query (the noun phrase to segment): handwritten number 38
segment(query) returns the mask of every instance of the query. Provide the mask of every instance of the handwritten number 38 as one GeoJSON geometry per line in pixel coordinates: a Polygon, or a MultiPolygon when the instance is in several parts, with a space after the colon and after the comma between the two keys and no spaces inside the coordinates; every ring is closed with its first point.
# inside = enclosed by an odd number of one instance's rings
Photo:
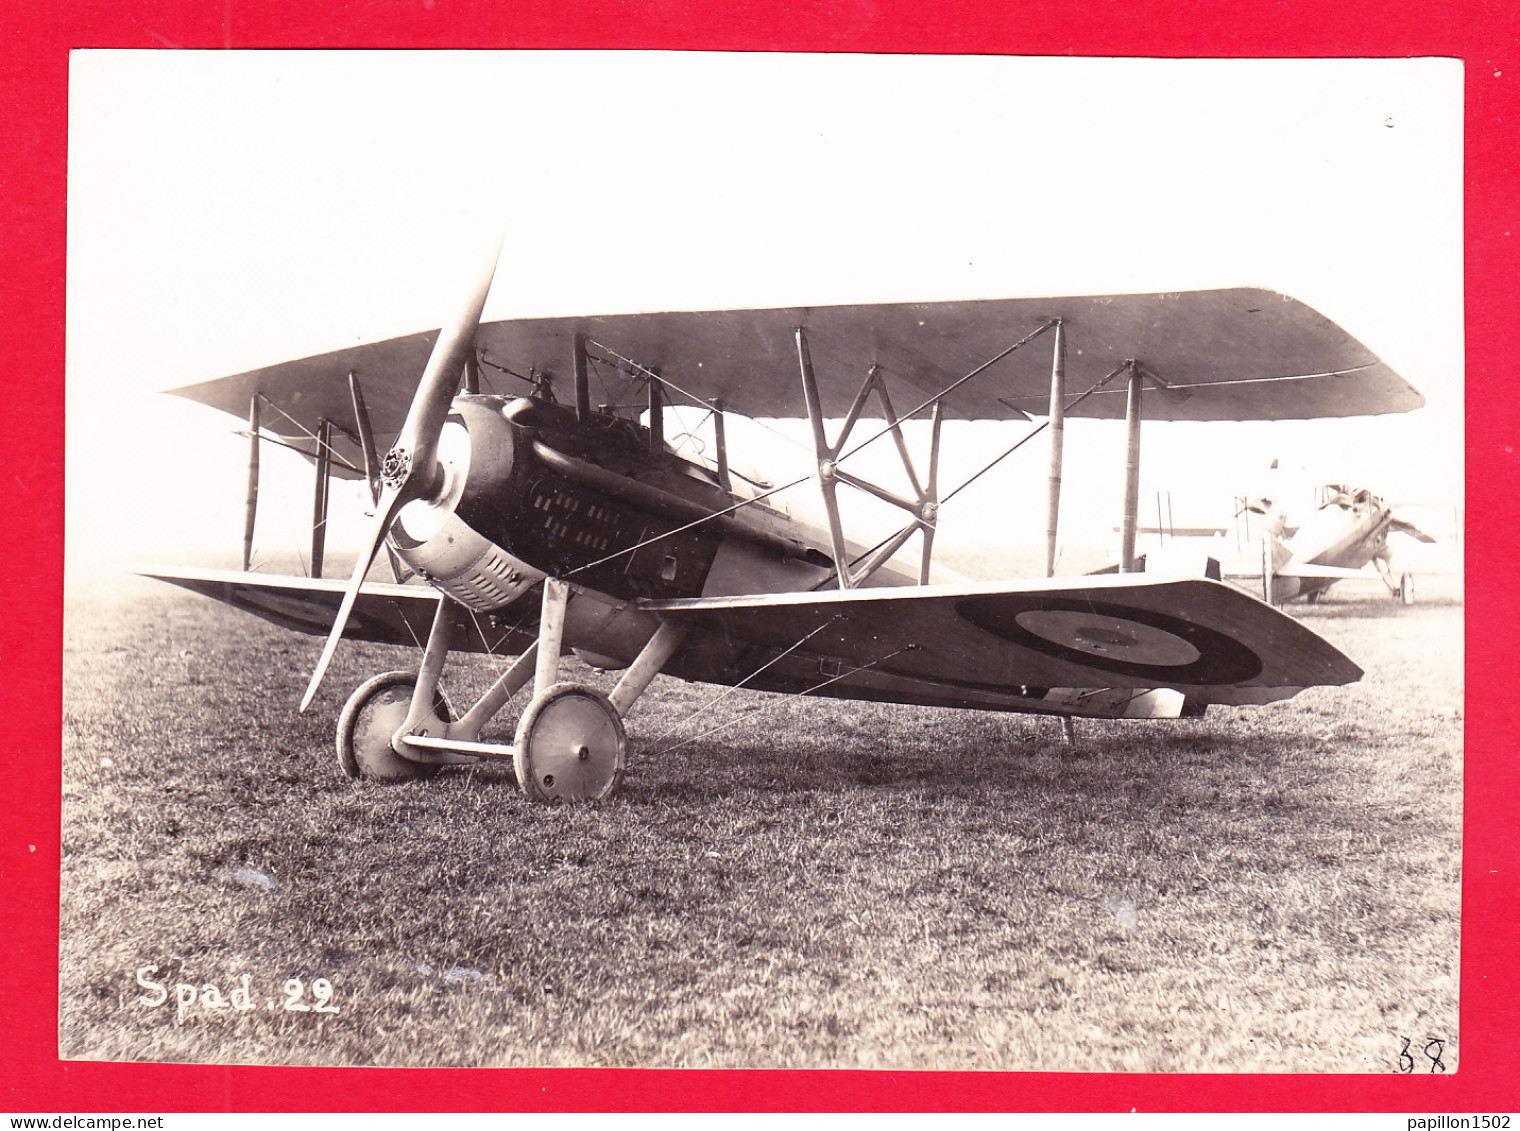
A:
{"type": "Polygon", "coordinates": [[[310,986],[316,1004],[308,1005],[302,1000],[306,987],[300,978],[290,978],[283,987],[286,998],[284,1008],[288,1011],[295,1011],[337,1014],[339,1010],[337,1006],[331,1004],[333,988],[330,982],[324,978],[315,979],[310,986]]]}
{"type": "MultiPolygon", "coordinates": [[[[1447,1068],[1441,1058],[1445,1044],[1444,1040],[1437,1038],[1429,1038],[1422,1051],[1431,1062],[1430,1073],[1446,1072],[1447,1068]]],[[[1398,1071],[1405,1074],[1413,1072],[1417,1063],[1409,1050],[1411,1043],[1409,1037],[1403,1037],[1403,1047],[1397,1057],[1398,1071]]]]}

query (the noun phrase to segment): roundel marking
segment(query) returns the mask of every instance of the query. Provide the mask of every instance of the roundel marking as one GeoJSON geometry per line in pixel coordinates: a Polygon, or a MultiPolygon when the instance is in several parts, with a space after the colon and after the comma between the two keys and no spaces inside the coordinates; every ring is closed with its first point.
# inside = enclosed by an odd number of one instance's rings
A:
{"type": "Polygon", "coordinates": [[[1187,640],[1161,628],[1125,618],[1059,609],[1033,609],[1018,613],[1014,618],[1017,624],[1040,638],[1094,656],[1124,660],[1149,665],[1180,667],[1195,663],[1201,656],[1200,650],[1187,640]]]}
{"type": "Polygon", "coordinates": [[[1078,665],[1170,685],[1206,686],[1244,683],[1262,672],[1263,661],[1250,647],[1217,630],[1153,610],[1079,597],[1031,593],[968,597],[956,602],[957,612],[969,622],[1016,645],[1078,665]]]}

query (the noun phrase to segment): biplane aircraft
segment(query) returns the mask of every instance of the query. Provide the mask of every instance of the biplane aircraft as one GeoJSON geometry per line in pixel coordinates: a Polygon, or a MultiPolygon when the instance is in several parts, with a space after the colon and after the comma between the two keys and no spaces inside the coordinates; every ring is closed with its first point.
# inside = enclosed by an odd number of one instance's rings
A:
{"type": "Polygon", "coordinates": [[[443,765],[510,757],[521,788],[534,800],[602,798],[624,777],[628,715],[655,676],[796,694],[1049,715],[1114,719],[1195,716],[1212,704],[1262,704],[1362,676],[1357,665],[1299,622],[1232,586],[1202,578],[1154,579],[1133,571],[1141,420],[1282,419],[1410,411],[1424,398],[1339,326],[1289,297],[1259,289],[1078,297],[539,318],[480,323],[495,259],[445,328],[269,366],[172,391],[246,419],[252,442],[243,571],[144,570],[298,631],[327,636],[300,709],[307,709],[343,636],[396,644],[425,641],[417,671],[380,673],[353,692],[337,719],[337,755],[347,774],[392,780],[423,776],[443,765]],[[1043,414],[1050,441],[1046,574],[1054,573],[1065,416],[1126,419],[1125,520],[1120,573],[1034,581],[929,583],[940,506],[954,494],[939,485],[940,426],[946,418],[1024,421],[1043,414]],[[313,577],[275,576],[248,571],[262,443],[294,446],[315,462],[313,577]],[[827,528],[798,523],[766,502],[783,488],[744,483],[729,464],[724,424],[726,414],[808,420],[827,528]],[[348,582],[319,577],[331,475],[366,479],[374,514],[348,582]],[[438,690],[453,651],[511,656],[493,685],[457,718],[438,690]],[[905,512],[900,531],[871,547],[850,540],[839,503],[840,487],[865,492],[905,512]],[[665,408],[680,401],[711,412],[717,448],[712,462],[679,457],[665,440],[665,408]],[[855,452],[888,436],[897,447],[911,491],[887,489],[851,467],[855,452]],[[590,374],[611,370],[643,390],[636,407],[593,404],[590,374]],[[567,650],[594,667],[623,672],[610,694],[560,675],[567,650]],[[511,742],[484,738],[484,727],[531,684],[511,742]],[[380,547],[425,584],[366,580],[380,547]],[[928,414],[930,445],[915,463],[901,422],[928,414]],[[482,393],[482,370],[523,379],[521,396],[482,393]],[[895,557],[917,538],[917,562],[903,567],[895,557]]]}
{"type": "Polygon", "coordinates": [[[1260,579],[1264,597],[1274,605],[1298,598],[1316,603],[1336,581],[1365,576],[1363,569],[1371,562],[1393,598],[1406,606],[1414,602],[1413,574],[1397,569],[1388,535],[1399,532],[1428,545],[1436,539],[1409,522],[1396,516],[1391,506],[1365,488],[1332,484],[1324,486],[1319,506],[1302,525],[1295,529],[1287,527],[1287,515],[1279,503],[1265,497],[1238,501],[1239,515],[1259,515],[1260,579]]]}

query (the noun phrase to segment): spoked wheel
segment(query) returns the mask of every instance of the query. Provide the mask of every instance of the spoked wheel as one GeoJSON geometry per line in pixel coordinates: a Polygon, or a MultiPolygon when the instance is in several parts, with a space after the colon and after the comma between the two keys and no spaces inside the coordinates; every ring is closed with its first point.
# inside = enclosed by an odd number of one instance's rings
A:
{"type": "MultiPolygon", "coordinates": [[[[338,721],[336,737],[337,756],[341,767],[350,778],[367,778],[380,781],[393,782],[429,777],[438,772],[439,765],[411,761],[397,754],[391,744],[394,734],[406,721],[416,684],[416,675],[404,672],[389,672],[374,677],[360,685],[345,704],[338,721]]],[[[451,718],[449,707],[440,692],[435,702],[435,713],[446,719],[451,718]]]]}
{"type": "Polygon", "coordinates": [[[1414,601],[1414,580],[1412,574],[1406,572],[1401,575],[1399,585],[1395,597],[1403,605],[1412,605],[1414,601]]]}
{"type": "Polygon", "coordinates": [[[537,802],[597,800],[609,795],[622,780],[626,765],[626,732],[621,718],[606,696],[596,689],[574,683],[556,683],[534,698],[519,721],[514,742],[514,767],[519,784],[526,795],[537,802]]]}

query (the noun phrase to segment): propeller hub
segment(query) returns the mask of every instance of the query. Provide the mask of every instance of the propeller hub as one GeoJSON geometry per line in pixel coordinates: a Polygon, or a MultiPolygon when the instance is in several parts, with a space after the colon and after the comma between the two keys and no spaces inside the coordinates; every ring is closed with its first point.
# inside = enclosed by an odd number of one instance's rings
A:
{"type": "Polygon", "coordinates": [[[409,449],[398,445],[390,450],[382,461],[381,474],[384,485],[398,490],[409,478],[412,464],[412,455],[409,449]]]}

